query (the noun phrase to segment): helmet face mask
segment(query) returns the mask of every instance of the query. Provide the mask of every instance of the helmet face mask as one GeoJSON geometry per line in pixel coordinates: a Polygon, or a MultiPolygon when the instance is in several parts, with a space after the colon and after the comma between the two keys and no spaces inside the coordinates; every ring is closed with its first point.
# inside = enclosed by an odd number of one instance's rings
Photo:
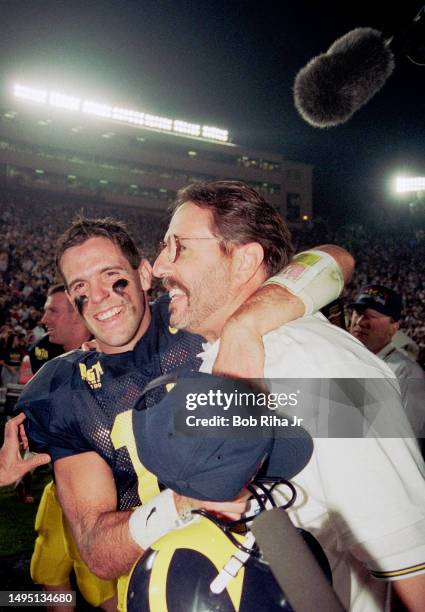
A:
{"type": "MultiPolygon", "coordinates": [[[[255,512],[239,521],[226,522],[203,510],[195,511],[202,516],[199,521],[169,533],[155,542],[136,563],[131,572],[127,588],[127,612],[258,612],[293,611],[290,605],[255,543],[247,548],[247,525],[270,504],[276,506],[271,494],[275,486],[287,482],[267,479],[267,484],[257,481],[248,486],[254,500],[255,512]],[[245,562],[239,564],[220,592],[213,592],[211,586],[228,562],[241,555],[245,562]]],[[[301,534],[330,580],[330,569],[322,549],[312,535],[299,529],[301,534]]],[[[289,484],[293,496],[287,505],[294,503],[295,489],[289,484]]]]}

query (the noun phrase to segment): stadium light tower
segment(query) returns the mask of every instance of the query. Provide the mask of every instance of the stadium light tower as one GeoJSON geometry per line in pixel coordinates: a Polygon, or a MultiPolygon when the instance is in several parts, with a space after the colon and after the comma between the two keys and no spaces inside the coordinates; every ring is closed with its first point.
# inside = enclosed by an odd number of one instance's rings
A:
{"type": "Polygon", "coordinates": [[[229,131],[220,128],[192,123],[177,119],[173,119],[139,111],[118,107],[88,99],[82,99],[78,96],[66,94],[58,91],[52,91],[31,87],[24,84],[16,83],[13,87],[13,96],[28,102],[36,103],[71,111],[77,111],[86,114],[131,124],[158,131],[168,132],[183,136],[218,142],[232,146],[229,140],[229,131]]]}
{"type": "Polygon", "coordinates": [[[425,177],[397,177],[395,181],[395,189],[397,193],[401,193],[416,192],[416,193],[425,191],[425,177]]]}
{"type": "Polygon", "coordinates": [[[395,179],[395,191],[403,200],[405,205],[407,204],[411,213],[417,213],[420,211],[424,212],[425,208],[425,177],[415,176],[400,176],[395,179]]]}

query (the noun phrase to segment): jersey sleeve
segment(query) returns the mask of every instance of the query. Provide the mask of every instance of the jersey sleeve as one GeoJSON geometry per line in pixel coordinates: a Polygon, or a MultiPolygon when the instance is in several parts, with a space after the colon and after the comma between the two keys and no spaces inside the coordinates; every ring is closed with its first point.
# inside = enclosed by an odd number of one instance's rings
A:
{"type": "Polygon", "coordinates": [[[73,402],[72,376],[74,369],[74,362],[66,356],[48,361],[25,387],[16,405],[16,411],[23,411],[27,417],[25,424],[27,434],[35,450],[47,452],[51,455],[53,461],[63,457],[92,450],[82,435],[78,424],[74,416],[73,402]]]}

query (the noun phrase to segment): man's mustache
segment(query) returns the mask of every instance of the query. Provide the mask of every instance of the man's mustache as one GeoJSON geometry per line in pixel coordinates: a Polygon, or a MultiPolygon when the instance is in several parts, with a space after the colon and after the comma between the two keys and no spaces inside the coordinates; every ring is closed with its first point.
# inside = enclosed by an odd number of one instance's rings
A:
{"type": "Polygon", "coordinates": [[[173,289],[178,289],[182,291],[187,295],[189,294],[187,288],[170,278],[165,278],[161,281],[164,287],[168,292],[172,290],[173,289]]]}

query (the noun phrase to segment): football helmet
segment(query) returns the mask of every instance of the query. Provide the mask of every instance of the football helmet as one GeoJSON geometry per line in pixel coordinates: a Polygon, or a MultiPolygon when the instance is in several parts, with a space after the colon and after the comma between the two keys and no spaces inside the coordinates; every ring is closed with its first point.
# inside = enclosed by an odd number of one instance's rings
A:
{"type": "MultiPolygon", "coordinates": [[[[292,608],[274,577],[269,566],[262,556],[249,529],[249,524],[258,513],[271,506],[277,506],[271,494],[276,485],[284,483],[292,490],[292,497],[283,509],[292,505],[295,499],[295,489],[289,482],[279,480],[272,482],[257,481],[249,486],[252,496],[254,512],[238,521],[226,522],[203,510],[194,511],[201,515],[199,520],[169,533],[155,542],[136,563],[131,572],[127,586],[126,600],[127,612],[291,612],[292,608]]],[[[325,554],[313,536],[306,531],[299,531],[331,582],[331,573],[325,554]]]]}

